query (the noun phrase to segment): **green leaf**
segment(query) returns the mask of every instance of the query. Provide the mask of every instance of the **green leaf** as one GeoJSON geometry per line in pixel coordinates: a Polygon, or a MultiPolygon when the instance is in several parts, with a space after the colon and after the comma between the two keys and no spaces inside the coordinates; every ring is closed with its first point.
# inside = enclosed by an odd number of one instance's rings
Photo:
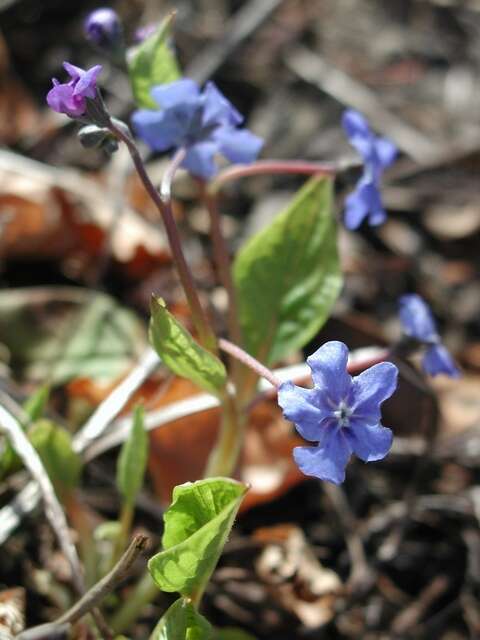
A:
{"type": "Polygon", "coordinates": [[[148,436],[144,426],[144,412],[143,407],[137,406],[134,411],[133,424],[128,438],[122,447],[119,457],[117,467],[117,485],[120,492],[123,496],[126,503],[132,505],[135,501],[136,497],[142,486],[147,462],[148,452],[148,436]]]}
{"type": "Polygon", "coordinates": [[[250,239],[237,255],[234,265],[234,277],[239,303],[241,325],[247,350],[253,355],[270,365],[284,358],[291,352],[304,346],[318,331],[327,319],[341,288],[342,280],[337,249],[336,223],[332,211],[332,180],[323,178],[312,178],[298,193],[289,206],[266,228],[250,239]]]}
{"type": "Polygon", "coordinates": [[[145,330],[143,322],[131,311],[122,307],[111,297],[80,288],[51,286],[13,289],[0,292],[0,339],[6,346],[10,354],[10,364],[16,376],[32,382],[49,382],[52,386],[62,384],[74,378],[82,377],[105,381],[112,381],[125,374],[138,359],[145,348],[145,330]]]}
{"type": "Polygon", "coordinates": [[[66,430],[49,420],[42,419],[36,422],[29,431],[29,439],[39,455],[58,496],[62,498],[78,485],[82,468],[81,458],[73,451],[71,436],[66,430]]]}
{"type": "Polygon", "coordinates": [[[227,377],[224,365],[216,356],[199,345],[188,332],[166,308],[164,301],[160,298],[153,297],[151,304],[151,316],[149,336],[152,345],[166,366],[175,374],[188,379],[203,389],[215,395],[225,386],[227,377]]]}
{"type": "Polygon", "coordinates": [[[247,489],[244,484],[225,478],[212,478],[192,483],[188,483],[175,487],[173,494],[173,502],[164,515],[165,528],[162,540],[164,550],[151,558],[148,564],[149,571],[161,590],[169,592],[177,591],[186,596],[192,596],[202,592],[214,569],[230,531],[238,509],[247,489]]]}
{"type": "Polygon", "coordinates": [[[50,389],[49,385],[43,385],[32,394],[23,405],[23,409],[32,423],[42,417],[50,394],[50,389]]]}
{"type": "Polygon", "coordinates": [[[173,15],[169,15],[162,22],[155,33],[142,42],[133,52],[128,63],[129,74],[134,97],[139,107],[150,109],[158,109],[159,105],[154,101],[150,94],[152,87],[177,80],[181,75],[175,56],[168,43],[170,34],[173,15]]]}
{"type": "Polygon", "coordinates": [[[209,622],[202,615],[198,613],[193,605],[181,598],[174,602],[161,618],[150,637],[150,640],[210,640],[212,636],[212,628],[209,622]]]}
{"type": "MultiPolygon", "coordinates": [[[[50,390],[49,385],[43,385],[29,398],[25,401],[22,407],[26,415],[24,420],[18,420],[19,424],[24,430],[28,428],[30,424],[40,418],[43,414],[49,396],[50,390]]],[[[22,466],[22,462],[9,441],[4,435],[0,435],[0,480],[22,466]]]]}

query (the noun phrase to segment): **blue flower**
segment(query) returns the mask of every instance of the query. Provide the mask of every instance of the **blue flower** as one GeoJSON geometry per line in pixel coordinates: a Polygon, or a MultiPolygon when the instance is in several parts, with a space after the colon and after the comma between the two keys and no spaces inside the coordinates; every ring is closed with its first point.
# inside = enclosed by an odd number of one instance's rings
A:
{"type": "Polygon", "coordinates": [[[344,112],[342,118],[342,125],[352,146],[356,149],[362,158],[364,165],[363,173],[354,190],[346,199],[345,218],[345,226],[350,229],[357,229],[367,215],[370,226],[382,225],[386,218],[386,214],[382,204],[379,189],[381,176],[385,168],[392,164],[397,154],[397,149],[393,142],[386,138],[375,136],[370,129],[368,122],[359,112],[350,109],[344,112]]]}
{"type": "Polygon", "coordinates": [[[182,165],[194,175],[206,179],[213,177],[217,171],[215,156],[219,152],[233,163],[249,163],[255,160],[264,142],[249,131],[238,127],[244,119],[213,83],[209,82],[201,93],[196,82],[185,78],[172,83],[154,87],[150,93],[161,110],[139,110],[134,113],[132,119],[136,132],[153,150],[160,151],[183,147],[187,150],[182,165]]]}
{"type": "Polygon", "coordinates": [[[458,377],[460,373],[448,351],[441,342],[431,311],[423,299],[418,294],[408,294],[401,297],[399,301],[399,314],[403,329],[406,335],[419,342],[424,343],[427,347],[422,363],[424,370],[432,376],[443,373],[451,377],[458,377]]]}
{"type": "Polygon", "coordinates": [[[391,363],[385,362],[372,366],[353,379],[347,372],[348,349],[342,342],[332,341],[326,343],[306,360],[311,369],[314,385],[312,389],[301,388],[289,381],[281,384],[278,391],[278,400],[285,418],[295,423],[296,429],[305,440],[319,443],[313,447],[295,447],[294,459],[303,473],[337,484],[344,482],[345,468],[352,453],[366,462],[379,460],[385,457],[391,448],[393,436],[391,430],[381,425],[380,404],[394,393],[397,385],[397,367],[391,363]]]}

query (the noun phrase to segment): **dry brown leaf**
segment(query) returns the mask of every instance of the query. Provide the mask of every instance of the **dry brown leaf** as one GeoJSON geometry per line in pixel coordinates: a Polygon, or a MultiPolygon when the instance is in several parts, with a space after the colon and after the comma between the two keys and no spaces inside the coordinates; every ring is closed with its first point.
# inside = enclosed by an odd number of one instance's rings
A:
{"type": "Polygon", "coordinates": [[[295,525],[283,524],[257,530],[252,537],[267,544],[256,562],[256,570],[261,580],[268,585],[271,595],[287,610],[296,615],[306,628],[317,628],[329,622],[335,614],[334,606],[338,595],[342,590],[341,580],[335,572],[322,566],[302,531],[295,525]]]}

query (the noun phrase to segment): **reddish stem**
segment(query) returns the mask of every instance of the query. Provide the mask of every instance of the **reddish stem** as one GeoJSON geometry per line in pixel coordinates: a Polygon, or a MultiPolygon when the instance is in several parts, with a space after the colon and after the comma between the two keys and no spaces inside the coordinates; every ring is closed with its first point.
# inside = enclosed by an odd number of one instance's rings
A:
{"type": "Polygon", "coordinates": [[[281,382],[272,371],[249,354],[240,347],[227,340],[221,338],[218,342],[220,349],[237,359],[259,375],[267,380],[276,388],[280,387],[281,382]]]}
{"type": "Polygon", "coordinates": [[[163,221],[174,260],[192,315],[192,319],[199,336],[200,342],[208,349],[216,352],[216,339],[207,317],[201,305],[190,269],[183,253],[177,226],[172,212],[170,196],[171,184],[175,171],[183,159],[183,149],[178,151],[173,160],[172,165],[166,173],[162,182],[162,198],[149,177],[137,148],[132,138],[111,122],[109,127],[112,133],[127,146],[136,170],[147,192],[159,211],[163,221]]]}
{"type": "Polygon", "coordinates": [[[228,182],[245,176],[283,174],[323,175],[331,178],[335,176],[339,169],[339,165],[331,163],[320,163],[292,160],[260,160],[248,165],[235,165],[228,168],[222,172],[210,183],[210,189],[211,193],[216,193],[228,182]]]}

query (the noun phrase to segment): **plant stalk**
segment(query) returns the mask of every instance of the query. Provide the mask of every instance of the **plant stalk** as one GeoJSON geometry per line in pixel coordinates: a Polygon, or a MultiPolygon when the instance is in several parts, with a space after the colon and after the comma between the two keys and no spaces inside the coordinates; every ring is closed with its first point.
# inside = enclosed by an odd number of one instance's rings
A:
{"type": "MultiPolygon", "coordinates": [[[[192,320],[199,335],[199,339],[203,346],[212,351],[216,352],[216,339],[205,312],[201,305],[190,269],[184,255],[177,226],[173,215],[170,197],[161,196],[151,181],[135,143],[132,138],[118,127],[111,120],[109,127],[111,133],[126,145],[136,170],[147,192],[159,211],[163,221],[174,260],[192,315],[192,320]]],[[[162,191],[170,196],[171,188],[171,182],[177,169],[183,158],[184,150],[179,150],[173,160],[171,167],[167,171],[162,182],[162,191]]]]}

